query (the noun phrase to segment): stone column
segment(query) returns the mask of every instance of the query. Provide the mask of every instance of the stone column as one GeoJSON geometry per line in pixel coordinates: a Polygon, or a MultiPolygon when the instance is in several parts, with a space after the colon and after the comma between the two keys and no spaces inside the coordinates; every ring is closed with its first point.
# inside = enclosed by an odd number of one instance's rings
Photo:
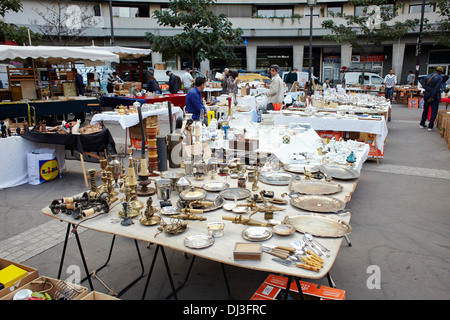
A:
{"type": "Polygon", "coordinates": [[[302,72],[303,71],[303,67],[304,49],[304,45],[294,45],[293,48],[293,68],[297,68],[299,72],[302,72]]]}
{"type": "Polygon", "coordinates": [[[257,46],[255,45],[249,45],[247,46],[246,47],[246,70],[249,71],[254,71],[256,70],[257,50],[257,46]]]}

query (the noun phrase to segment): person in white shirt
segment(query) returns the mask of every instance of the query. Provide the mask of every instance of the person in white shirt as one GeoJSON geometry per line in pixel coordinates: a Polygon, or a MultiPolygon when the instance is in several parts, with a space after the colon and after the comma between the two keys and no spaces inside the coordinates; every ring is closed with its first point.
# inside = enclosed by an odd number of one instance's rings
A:
{"type": "Polygon", "coordinates": [[[191,74],[190,73],[190,68],[186,68],[186,72],[182,75],[181,79],[183,83],[184,87],[184,93],[188,93],[192,87],[193,82],[194,80],[191,74]]]}
{"type": "Polygon", "coordinates": [[[392,105],[394,87],[397,83],[397,79],[395,73],[394,75],[394,70],[390,70],[389,74],[385,76],[384,83],[385,81],[385,98],[390,100],[390,101],[392,105]]]}
{"type": "Polygon", "coordinates": [[[279,74],[280,69],[278,65],[272,65],[270,68],[270,72],[272,77],[269,91],[266,94],[268,98],[267,100],[268,104],[267,106],[267,110],[274,110],[273,104],[280,103],[282,103],[284,98],[283,82],[279,74]]]}

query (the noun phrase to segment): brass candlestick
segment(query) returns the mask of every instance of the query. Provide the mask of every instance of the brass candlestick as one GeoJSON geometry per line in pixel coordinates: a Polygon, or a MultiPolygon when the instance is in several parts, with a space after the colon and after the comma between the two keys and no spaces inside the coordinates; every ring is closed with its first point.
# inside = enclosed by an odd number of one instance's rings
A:
{"type": "Polygon", "coordinates": [[[147,168],[147,163],[145,158],[141,160],[141,165],[139,175],[139,186],[137,189],[137,196],[143,196],[148,197],[155,194],[157,189],[153,188],[147,186],[153,181],[149,179],[149,174],[147,168]]]}
{"type": "Polygon", "coordinates": [[[153,200],[150,196],[147,201],[147,206],[142,218],[141,217],[140,221],[143,225],[150,226],[158,224],[161,220],[161,217],[157,216],[155,216],[157,209],[151,205],[153,200]]]}

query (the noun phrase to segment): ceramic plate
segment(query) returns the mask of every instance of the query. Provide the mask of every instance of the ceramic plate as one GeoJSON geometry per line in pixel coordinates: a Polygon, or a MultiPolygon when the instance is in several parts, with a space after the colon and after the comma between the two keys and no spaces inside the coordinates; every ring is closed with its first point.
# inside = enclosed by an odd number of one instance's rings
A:
{"type": "Polygon", "coordinates": [[[198,235],[193,235],[185,238],[184,241],[184,245],[187,247],[195,249],[199,249],[206,248],[214,244],[214,239],[211,235],[207,234],[196,234],[198,235]]]}

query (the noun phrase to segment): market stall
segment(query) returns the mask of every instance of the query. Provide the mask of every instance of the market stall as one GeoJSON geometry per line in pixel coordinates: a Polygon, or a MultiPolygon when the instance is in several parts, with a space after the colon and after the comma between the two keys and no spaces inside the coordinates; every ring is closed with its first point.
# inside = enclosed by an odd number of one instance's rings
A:
{"type": "Polygon", "coordinates": [[[132,105],[136,101],[142,104],[146,103],[148,104],[163,103],[161,102],[171,101],[172,105],[177,107],[184,108],[185,104],[185,100],[186,94],[164,94],[164,95],[144,96],[137,97],[127,96],[103,96],[100,101],[101,108],[115,108],[121,105],[128,106],[132,105]]]}
{"type": "Polygon", "coordinates": [[[74,113],[100,112],[98,99],[94,97],[70,97],[70,98],[54,100],[34,100],[25,102],[0,102],[0,119],[11,118],[17,118],[22,117],[28,119],[30,117],[33,119],[38,116],[46,116],[74,113]]]}

